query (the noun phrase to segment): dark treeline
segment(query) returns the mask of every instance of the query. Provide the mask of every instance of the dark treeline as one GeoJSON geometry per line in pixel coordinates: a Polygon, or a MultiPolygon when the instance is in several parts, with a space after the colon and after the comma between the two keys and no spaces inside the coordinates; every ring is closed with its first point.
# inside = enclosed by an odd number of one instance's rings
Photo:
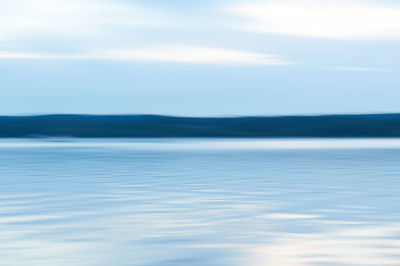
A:
{"type": "Polygon", "coordinates": [[[0,116],[0,137],[115,137],[400,137],[400,114],[377,114],[375,115],[341,115],[254,117],[210,118],[199,118],[146,115],[53,115],[31,116],[0,116]]]}

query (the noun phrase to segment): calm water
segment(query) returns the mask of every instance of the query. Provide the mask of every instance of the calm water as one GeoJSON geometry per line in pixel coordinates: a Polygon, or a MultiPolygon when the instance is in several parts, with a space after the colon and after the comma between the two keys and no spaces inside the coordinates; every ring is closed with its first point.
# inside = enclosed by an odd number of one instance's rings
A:
{"type": "Polygon", "coordinates": [[[0,265],[78,266],[223,265],[270,266],[291,265],[400,265],[400,140],[157,140],[97,141],[93,140],[64,142],[2,140],[0,146],[0,265]]]}

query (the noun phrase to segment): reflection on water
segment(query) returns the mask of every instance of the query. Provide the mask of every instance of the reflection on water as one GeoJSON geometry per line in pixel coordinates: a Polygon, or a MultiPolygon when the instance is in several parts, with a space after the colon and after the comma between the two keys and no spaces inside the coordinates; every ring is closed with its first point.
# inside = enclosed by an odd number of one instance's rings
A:
{"type": "Polygon", "coordinates": [[[400,140],[355,141],[285,140],[151,140],[105,141],[92,140],[65,142],[22,141],[7,140],[0,143],[0,265],[81,266],[185,265],[400,265],[400,140]]]}

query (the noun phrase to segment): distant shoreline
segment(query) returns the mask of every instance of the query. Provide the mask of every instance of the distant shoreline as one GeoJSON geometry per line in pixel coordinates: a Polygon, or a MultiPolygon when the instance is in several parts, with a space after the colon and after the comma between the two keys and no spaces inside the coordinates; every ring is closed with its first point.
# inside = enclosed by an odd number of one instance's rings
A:
{"type": "Polygon", "coordinates": [[[225,117],[210,118],[161,116],[154,115],[66,115],[55,114],[55,115],[21,116],[0,116],[0,138],[28,138],[32,139],[51,138],[393,138],[400,137],[400,114],[379,114],[345,115],[290,116],[225,117]]]}

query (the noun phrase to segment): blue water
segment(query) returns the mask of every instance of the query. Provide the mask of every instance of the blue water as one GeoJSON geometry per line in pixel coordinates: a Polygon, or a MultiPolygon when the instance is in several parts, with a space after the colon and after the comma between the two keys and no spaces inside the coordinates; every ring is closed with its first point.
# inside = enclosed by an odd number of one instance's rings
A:
{"type": "Polygon", "coordinates": [[[201,140],[191,139],[145,140],[59,140],[55,141],[31,140],[0,140],[0,265],[78,266],[222,265],[271,266],[326,265],[400,265],[400,140],[201,140]]]}

